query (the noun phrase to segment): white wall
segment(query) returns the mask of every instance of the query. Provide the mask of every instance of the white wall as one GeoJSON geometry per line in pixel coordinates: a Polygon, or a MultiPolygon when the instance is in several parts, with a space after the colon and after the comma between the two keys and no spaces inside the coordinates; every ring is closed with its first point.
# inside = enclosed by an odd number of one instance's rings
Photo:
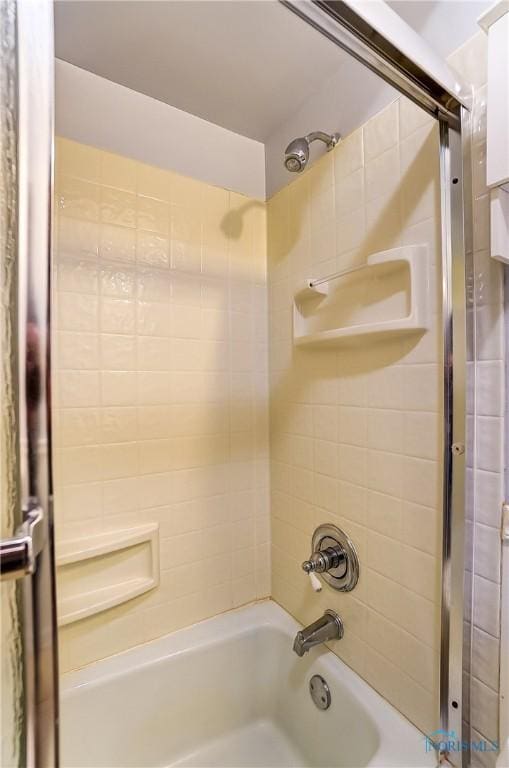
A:
{"type": "Polygon", "coordinates": [[[61,136],[119,154],[258,199],[265,199],[265,151],[263,143],[247,138],[190,114],[57,59],[56,64],[56,133],[61,136]]]}

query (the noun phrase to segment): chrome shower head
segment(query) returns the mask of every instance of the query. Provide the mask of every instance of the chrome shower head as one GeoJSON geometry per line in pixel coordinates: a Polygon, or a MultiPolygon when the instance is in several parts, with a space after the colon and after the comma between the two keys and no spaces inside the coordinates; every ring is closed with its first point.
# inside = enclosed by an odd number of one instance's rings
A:
{"type": "Polygon", "coordinates": [[[284,165],[289,172],[294,172],[299,173],[303,171],[307,164],[309,157],[309,143],[305,137],[297,138],[290,142],[285,151],[284,165]]]}
{"type": "Polygon", "coordinates": [[[284,164],[288,171],[299,173],[305,169],[309,159],[309,146],[312,141],[319,140],[325,143],[328,151],[334,148],[340,139],[339,133],[330,135],[320,131],[309,133],[304,137],[300,137],[293,140],[289,143],[285,151],[284,164]]]}

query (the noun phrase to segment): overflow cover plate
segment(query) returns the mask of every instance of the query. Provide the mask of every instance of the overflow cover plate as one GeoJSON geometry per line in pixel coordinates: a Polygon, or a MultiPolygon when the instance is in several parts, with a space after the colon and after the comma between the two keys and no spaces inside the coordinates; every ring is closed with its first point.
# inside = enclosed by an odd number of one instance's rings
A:
{"type": "Polygon", "coordinates": [[[314,703],[319,709],[324,710],[329,709],[331,702],[331,697],[330,690],[327,683],[323,677],[319,675],[315,675],[310,679],[309,686],[310,693],[314,703]]]}

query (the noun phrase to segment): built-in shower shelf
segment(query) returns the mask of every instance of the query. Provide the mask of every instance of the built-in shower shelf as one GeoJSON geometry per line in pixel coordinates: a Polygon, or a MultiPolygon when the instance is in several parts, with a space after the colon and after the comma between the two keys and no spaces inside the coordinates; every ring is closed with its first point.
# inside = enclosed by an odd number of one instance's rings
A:
{"type": "Polygon", "coordinates": [[[341,271],[324,278],[308,280],[305,286],[295,294],[293,312],[294,344],[299,345],[336,345],[357,339],[382,338],[408,334],[424,333],[429,327],[429,311],[430,269],[428,249],[426,245],[409,245],[371,254],[364,265],[341,271]]]}
{"type": "Polygon", "coordinates": [[[159,525],[154,523],[128,529],[104,532],[90,537],[63,542],[57,547],[58,593],[58,624],[63,625],[75,622],[130,600],[157,586],[159,582],[159,525]]]}

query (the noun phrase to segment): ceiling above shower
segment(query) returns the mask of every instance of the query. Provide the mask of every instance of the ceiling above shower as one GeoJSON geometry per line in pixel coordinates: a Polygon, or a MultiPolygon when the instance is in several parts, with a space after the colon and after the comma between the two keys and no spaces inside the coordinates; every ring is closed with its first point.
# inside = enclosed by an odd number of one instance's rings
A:
{"type": "MultiPolygon", "coordinates": [[[[235,178],[241,176],[242,184],[233,183],[231,188],[259,196],[261,186],[267,198],[295,178],[283,164],[284,149],[293,138],[319,131],[347,136],[393,100],[398,94],[386,83],[275,0],[56,0],[55,6],[56,56],[68,63],[57,69],[57,131],[69,138],[94,143],[112,151],[130,154],[138,159],[195,176],[197,163],[200,169],[199,177],[217,183],[215,176],[204,173],[204,158],[198,159],[201,150],[190,137],[186,144],[196,163],[175,164],[174,131],[167,134],[148,119],[147,128],[129,147],[119,139],[127,133],[133,138],[137,117],[118,129],[113,98],[104,109],[104,94],[111,91],[111,83],[129,88],[132,97],[137,92],[215,125],[253,144],[240,166],[231,153],[217,158],[216,166],[230,165],[235,178]],[[98,76],[92,90],[102,94],[92,109],[101,110],[104,125],[100,129],[75,92],[83,86],[80,71],[69,64],[98,76]],[[151,152],[145,151],[144,139],[150,135],[151,152]],[[252,188],[253,172],[263,179],[252,188]]],[[[477,31],[476,17],[490,3],[465,0],[395,0],[389,4],[444,57],[477,31]]],[[[313,145],[312,163],[326,150],[325,146],[313,145]]],[[[153,116],[155,101],[147,110],[153,116]]]]}
{"type": "Polygon", "coordinates": [[[87,70],[241,134],[263,142],[282,121],[338,67],[346,56],[319,34],[311,32],[308,26],[277,2],[174,0],[170,1],[130,0],[64,2],[56,2],[56,51],[58,57],[87,70]]]}
{"type": "MultiPolygon", "coordinates": [[[[263,143],[328,80],[346,64],[347,56],[274,0],[264,2],[209,0],[95,0],[56,0],[56,56],[75,65],[263,143]]],[[[482,2],[404,2],[400,0],[389,4],[445,56],[476,31],[475,17],[490,3],[482,2]]],[[[363,115],[373,93],[356,80],[357,111],[363,115]]],[[[347,132],[352,126],[334,125],[325,129],[347,132]]],[[[333,81],[341,89],[341,77],[333,81]]],[[[350,96],[349,85],[345,82],[346,95],[350,96]]],[[[341,90],[334,98],[341,99],[341,90]]]]}

